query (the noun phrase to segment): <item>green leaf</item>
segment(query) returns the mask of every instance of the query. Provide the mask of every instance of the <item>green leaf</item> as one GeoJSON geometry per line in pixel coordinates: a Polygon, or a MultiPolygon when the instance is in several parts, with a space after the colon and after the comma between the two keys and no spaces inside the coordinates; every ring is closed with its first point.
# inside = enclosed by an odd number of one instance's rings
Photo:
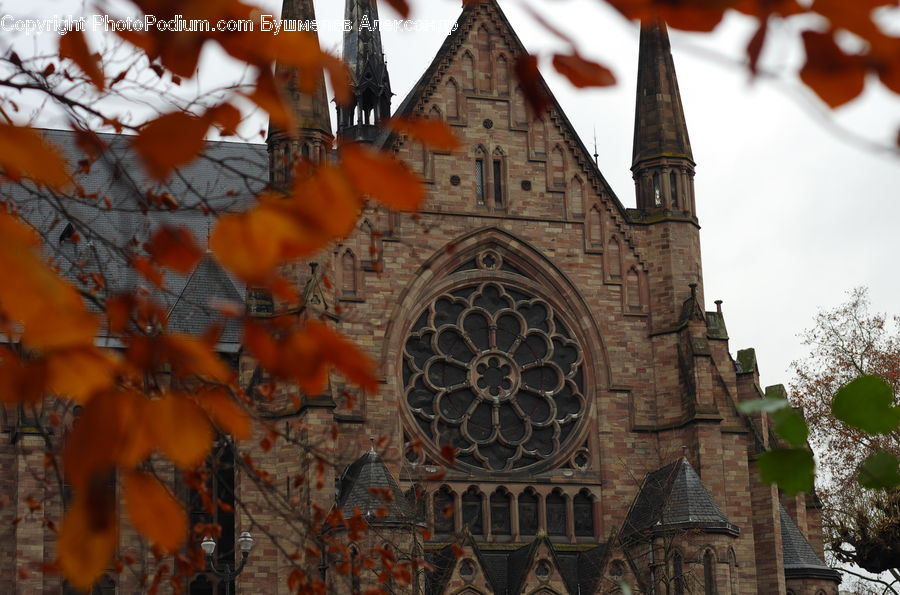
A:
{"type": "Polygon", "coordinates": [[[900,485],[900,471],[898,471],[898,466],[900,462],[897,457],[887,452],[879,451],[868,456],[859,469],[858,479],[861,486],[871,489],[892,489],[900,485]]]}
{"type": "Polygon", "coordinates": [[[841,388],[834,397],[832,404],[832,414],[845,423],[870,434],[886,434],[896,430],[900,424],[900,408],[894,406],[894,396],[889,384],[879,376],[870,375],[858,377],[841,388]]]}
{"type": "Polygon", "coordinates": [[[793,408],[788,407],[775,411],[770,415],[775,423],[774,430],[777,434],[789,442],[792,446],[799,447],[803,447],[806,443],[809,434],[809,430],[803,415],[793,408]]]}
{"type": "Polygon", "coordinates": [[[780,398],[765,398],[761,399],[743,402],[738,404],[739,411],[748,414],[762,412],[771,413],[789,407],[789,400],[780,398]]]}
{"type": "Polygon", "coordinates": [[[815,468],[812,452],[804,448],[780,448],[768,451],[760,455],[757,460],[761,479],[764,483],[775,484],[788,495],[793,495],[799,492],[811,492],[813,488],[815,468]]]}

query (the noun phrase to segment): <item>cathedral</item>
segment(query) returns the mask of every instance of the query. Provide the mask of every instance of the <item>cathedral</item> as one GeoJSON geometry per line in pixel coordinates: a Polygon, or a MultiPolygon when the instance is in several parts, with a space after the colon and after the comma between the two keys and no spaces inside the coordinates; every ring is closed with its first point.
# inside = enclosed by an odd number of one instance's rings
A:
{"type": "MultiPolygon", "coordinates": [[[[377,361],[379,391],[366,395],[336,375],[323,395],[300,395],[283,386],[265,403],[267,423],[299,433],[298,441],[338,466],[318,470],[318,484],[297,487],[292,506],[364,517],[369,531],[353,553],[377,540],[418,560],[411,584],[397,584],[369,568],[344,570],[324,551],[318,570],[333,593],[395,592],[458,595],[566,595],[608,593],[837,595],[841,575],[825,564],[820,509],[814,493],[789,497],[759,480],[756,456],[779,443],[764,414],[742,414],[738,403],[784,393],[783,386],[761,387],[753,349],[732,352],[720,300],[710,307],[704,289],[699,230],[705,197],[695,197],[693,157],[666,26],[647,23],[641,28],[632,155],[635,198],[620,199],[542,79],[550,103],[542,113],[532,113],[513,70],[516,60],[527,53],[496,0],[465,1],[456,27],[408,95],[395,107],[380,33],[358,25],[379,18],[375,1],[346,0],[343,57],[351,72],[353,103],[334,108],[322,79],[313,93],[299,93],[296,73],[276,65],[289,90],[298,128],[270,128],[266,146],[211,142],[211,152],[241,160],[259,181],[229,173],[211,185],[244,185],[243,193],[289,184],[297,160],[340,160],[339,142],[361,142],[392,152],[425,180],[428,198],[415,217],[366,206],[353,234],[313,258],[284,268],[303,296],[303,304],[283,304],[259,289],[239,287],[208,257],[185,282],[171,306],[171,324],[202,330],[195,304],[222,293],[245,302],[249,315],[268,319],[298,310],[326,319],[377,361]],[[457,135],[462,148],[442,153],[381,125],[392,116],[443,119],[457,135]]],[[[233,556],[235,534],[250,529],[258,541],[233,593],[288,593],[292,564],[277,538],[296,528],[280,521],[265,485],[234,472],[229,490],[233,511],[219,510],[222,552],[233,556]]],[[[5,527],[0,591],[13,593],[52,592],[45,584],[16,573],[9,557],[52,551],[51,539],[29,535],[26,522],[5,527]]],[[[286,440],[253,451],[253,465],[284,483],[296,475],[315,476],[310,455],[286,440]]],[[[239,330],[225,328],[220,351],[237,368],[243,389],[252,396],[268,384],[265,373],[241,347],[239,330]]],[[[14,499],[29,475],[4,451],[3,493],[14,499]]],[[[284,0],[283,19],[316,20],[312,0],[284,0]]],[[[124,573],[97,592],[135,594],[124,573]]],[[[212,586],[199,579],[187,585],[190,593],[213,593],[212,586]]],[[[225,452],[219,463],[235,468],[238,458],[225,452]]],[[[353,542],[352,531],[339,524],[333,530],[353,542]]],[[[190,223],[201,238],[204,222],[190,223]]]]}

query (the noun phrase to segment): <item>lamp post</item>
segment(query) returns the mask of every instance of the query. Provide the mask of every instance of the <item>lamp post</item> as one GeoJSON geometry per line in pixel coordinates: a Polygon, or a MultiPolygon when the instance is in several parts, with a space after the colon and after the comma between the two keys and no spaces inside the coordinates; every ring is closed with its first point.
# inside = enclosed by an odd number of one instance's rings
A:
{"type": "Polygon", "coordinates": [[[254,544],[254,540],[249,531],[243,531],[237,541],[241,555],[241,561],[239,565],[235,570],[231,570],[230,565],[226,564],[223,570],[217,569],[213,562],[212,555],[216,546],[216,542],[212,537],[208,536],[204,538],[201,544],[202,549],[206,555],[207,571],[219,578],[225,581],[225,591],[226,595],[231,595],[231,582],[241,573],[244,568],[251,550],[254,544]]]}

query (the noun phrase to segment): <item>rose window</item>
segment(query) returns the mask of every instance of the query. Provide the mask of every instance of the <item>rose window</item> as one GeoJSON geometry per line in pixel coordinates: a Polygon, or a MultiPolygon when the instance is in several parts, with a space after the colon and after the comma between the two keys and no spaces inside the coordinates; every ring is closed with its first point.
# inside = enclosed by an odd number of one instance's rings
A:
{"type": "Polygon", "coordinates": [[[581,348],[548,302],[504,283],[490,281],[457,289],[438,296],[422,311],[410,331],[404,350],[405,404],[427,441],[438,448],[447,445],[455,447],[459,464],[491,471],[514,471],[538,464],[558,452],[582,420],[586,409],[583,382],[581,348]]]}

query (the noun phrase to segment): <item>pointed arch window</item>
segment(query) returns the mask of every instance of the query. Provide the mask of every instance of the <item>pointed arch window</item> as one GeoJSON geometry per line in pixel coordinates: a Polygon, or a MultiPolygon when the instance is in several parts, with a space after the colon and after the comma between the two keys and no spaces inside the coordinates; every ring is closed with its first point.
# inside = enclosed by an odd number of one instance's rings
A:
{"type": "Polygon", "coordinates": [[[514,123],[518,125],[525,125],[528,121],[528,116],[527,105],[525,101],[524,95],[520,88],[517,87],[512,102],[512,111],[514,123]]]}
{"type": "Polygon", "coordinates": [[[546,155],[546,126],[543,118],[538,118],[533,121],[531,128],[532,151],[536,156],[540,156],[542,157],[546,155]]]}
{"type": "Polygon", "coordinates": [[[483,518],[483,500],[481,492],[475,486],[471,486],[462,496],[462,518],[464,525],[467,525],[473,535],[484,535],[483,518]]]}
{"type": "Polygon", "coordinates": [[[405,496],[410,508],[415,512],[417,521],[424,521],[426,518],[426,493],[423,487],[419,484],[415,484],[406,491],[405,496]]]}
{"type": "Polygon", "coordinates": [[[583,537],[590,537],[594,535],[595,526],[593,498],[587,490],[582,490],[573,498],[574,531],[576,536],[583,537]]]}
{"type": "Polygon", "coordinates": [[[492,184],[494,207],[500,209],[506,207],[505,181],[506,169],[505,162],[505,158],[501,149],[498,148],[494,150],[492,158],[492,184]]]}
{"type": "Polygon", "coordinates": [[[553,186],[559,187],[565,185],[565,159],[563,149],[558,143],[551,152],[550,158],[551,182],[553,186]]]}
{"type": "Polygon", "coordinates": [[[679,208],[678,177],[674,171],[670,171],[669,178],[670,176],[670,182],[671,204],[672,209],[676,209],[679,208]]]}
{"type": "Polygon", "coordinates": [[[435,533],[446,535],[455,532],[455,499],[454,494],[448,486],[444,485],[434,494],[433,503],[433,520],[435,533]]]}
{"type": "Polygon", "coordinates": [[[474,91],[475,83],[474,84],[475,76],[475,63],[473,55],[468,50],[463,54],[462,63],[462,71],[463,91],[474,91]]]}
{"type": "Polygon", "coordinates": [[[491,521],[491,533],[494,535],[511,535],[511,499],[509,494],[504,488],[497,488],[497,490],[491,494],[490,499],[491,521]]]}
{"type": "Polygon", "coordinates": [[[621,251],[618,236],[612,236],[609,241],[606,253],[609,276],[612,279],[621,279],[622,274],[621,251]]]}
{"type": "Polygon", "coordinates": [[[528,488],[523,493],[519,495],[518,501],[519,533],[524,536],[532,536],[536,534],[538,529],[538,525],[539,505],[538,496],[532,488],[528,488]]]}
{"type": "Polygon", "coordinates": [[[351,545],[349,549],[350,561],[350,571],[351,593],[353,595],[359,595],[361,592],[360,576],[362,568],[362,561],[360,557],[359,551],[355,545],[351,545]]]}
{"type": "Polygon", "coordinates": [[[476,202],[477,206],[486,206],[486,172],[485,168],[486,164],[485,153],[479,146],[475,153],[474,174],[474,178],[476,202]]]}
{"type": "Polygon", "coordinates": [[[711,550],[706,550],[703,557],[704,587],[704,595],[717,595],[715,571],[715,561],[714,556],[711,550]]]}
{"type": "Polygon", "coordinates": [[[455,119],[459,117],[459,101],[458,97],[459,89],[455,79],[451,78],[446,82],[446,114],[448,119],[455,119]]]}
{"type": "Polygon", "coordinates": [[[626,298],[629,312],[640,312],[642,307],[640,281],[640,277],[635,267],[631,267],[626,277],[626,298]]]}
{"type": "Polygon", "coordinates": [[[483,76],[476,76],[479,91],[490,92],[492,89],[492,78],[493,62],[491,52],[491,44],[490,35],[486,27],[483,24],[478,30],[476,36],[476,44],[478,55],[478,67],[477,74],[483,76]]]}
{"type": "Polygon", "coordinates": [[[345,297],[356,297],[359,292],[357,272],[357,259],[355,255],[351,250],[347,249],[341,256],[341,294],[345,297]]]}
{"type": "Polygon", "coordinates": [[[653,198],[655,207],[662,207],[663,205],[662,192],[660,174],[657,172],[653,174],[653,198]]]}
{"type": "Polygon", "coordinates": [[[584,213],[584,194],[582,181],[578,176],[574,176],[569,183],[568,200],[570,211],[573,216],[577,218],[583,217],[584,213]]]}
{"type": "Polygon", "coordinates": [[[590,245],[595,248],[602,248],[603,244],[602,235],[602,221],[600,211],[598,205],[593,205],[588,214],[588,235],[590,245]]]}
{"type": "Polygon", "coordinates": [[[675,595],[685,595],[684,564],[682,554],[676,550],[673,556],[673,571],[674,591],[675,595]]]}
{"type": "Polygon", "coordinates": [[[557,488],[546,497],[546,516],[547,534],[551,536],[566,536],[567,515],[565,496],[557,488]]]}
{"type": "Polygon", "coordinates": [[[738,595],[739,591],[739,579],[737,565],[736,555],[733,549],[729,548],[729,563],[730,585],[731,595],[738,595]]]}
{"type": "Polygon", "coordinates": [[[502,95],[509,95],[509,69],[508,62],[504,54],[500,54],[497,59],[496,65],[497,69],[497,92],[502,95]]]}

